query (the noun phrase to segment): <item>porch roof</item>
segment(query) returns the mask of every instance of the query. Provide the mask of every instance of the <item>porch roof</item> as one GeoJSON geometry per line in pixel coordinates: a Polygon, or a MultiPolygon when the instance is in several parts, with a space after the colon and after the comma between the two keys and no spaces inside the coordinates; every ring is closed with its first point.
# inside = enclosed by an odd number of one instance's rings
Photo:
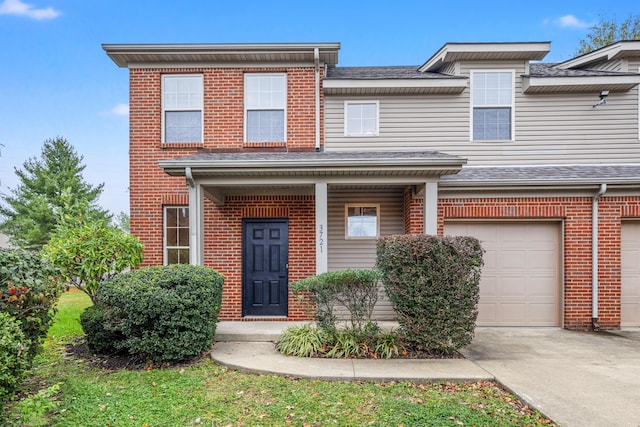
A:
{"type": "Polygon", "coordinates": [[[596,164],[594,165],[560,165],[504,167],[499,166],[485,167],[465,167],[456,175],[443,176],[439,184],[443,187],[490,187],[513,186],[573,186],[606,184],[620,186],[629,186],[638,187],[640,183],[640,164],[596,164]]]}
{"type": "Polygon", "coordinates": [[[159,161],[159,165],[170,176],[186,176],[188,167],[192,175],[201,178],[230,177],[361,177],[371,176],[382,177],[435,177],[458,173],[466,162],[465,158],[432,151],[374,152],[238,152],[232,153],[202,152],[177,158],[159,161]]]}

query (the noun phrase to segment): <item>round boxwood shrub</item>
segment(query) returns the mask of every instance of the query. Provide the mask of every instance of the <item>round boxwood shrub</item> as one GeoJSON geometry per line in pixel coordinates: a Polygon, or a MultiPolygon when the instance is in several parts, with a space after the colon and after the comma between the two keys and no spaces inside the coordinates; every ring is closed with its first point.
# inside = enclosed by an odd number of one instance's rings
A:
{"type": "Polygon", "coordinates": [[[106,346],[133,354],[141,355],[156,361],[177,360],[196,355],[210,348],[214,339],[218,315],[221,305],[223,276],[214,270],[206,267],[189,265],[169,265],[148,267],[121,274],[105,282],[100,288],[97,294],[97,304],[103,312],[98,314],[102,319],[103,334],[116,341],[106,346]]]}
{"type": "MultiPolygon", "coordinates": [[[[0,312],[0,411],[4,404],[13,397],[15,391],[25,377],[30,367],[31,358],[28,352],[28,341],[20,326],[20,322],[6,312],[0,312]]],[[[2,423],[1,419],[2,415],[0,413],[0,424],[2,423]]]]}
{"type": "Polygon", "coordinates": [[[114,343],[122,341],[123,337],[121,333],[116,332],[105,329],[105,311],[103,307],[94,305],[86,308],[80,315],[80,322],[83,330],[86,336],[86,341],[88,346],[93,352],[100,353],[118,353],[114,343]]]}

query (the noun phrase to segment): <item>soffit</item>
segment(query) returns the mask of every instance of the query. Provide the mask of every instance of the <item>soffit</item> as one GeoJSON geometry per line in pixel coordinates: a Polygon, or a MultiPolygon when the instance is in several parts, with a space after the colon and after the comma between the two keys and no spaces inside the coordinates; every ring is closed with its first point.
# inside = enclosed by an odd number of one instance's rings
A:
{"type": "Polygon", "coordinates": [[[268,44],[106,44],[101,45],[108,55],[119,67],[129,67],[139,64],[151,65],[156,64],[163,66],[169,63],[194,64],[222,64],[231,63],[235,64],[278,63],[314,63],[314,49],[318,49],[320,63],[324,64],[335,65],[338,60],[339,43],[298,43],[268,44]]]}

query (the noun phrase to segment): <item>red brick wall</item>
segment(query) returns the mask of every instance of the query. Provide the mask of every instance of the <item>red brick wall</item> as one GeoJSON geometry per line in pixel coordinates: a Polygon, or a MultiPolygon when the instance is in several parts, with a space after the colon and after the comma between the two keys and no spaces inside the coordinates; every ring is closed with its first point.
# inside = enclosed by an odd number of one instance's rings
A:
{"type": "MultiPolygon", "coordinates": [[[[130,69],[130,192],[131,232],[140,238],[146,247],[144,265],[158,265],[163,263],[163,205],[188,205],[188,189],[184,177],[170,177],[159,168],[158,161],[196,153],[200,149],[235,152],[277,149],[295,151],[315,149],[315,75],[313,67],[292,67],[288,68],[240,68],[130,69]],[[286,72],[288,85],[287,118],[287,143],[244,143],[244,90],[244,72],[286,72]],[[203,129],[204,139],[202,143],[176,144],[163,144],[161,140],[162,130],[161,77],[171,73],[202,73],[204,82],[203,129]]],[[[314,248],[314,227],[308,223],[315,217],[307,208],[308,200],[295,197],[291,199],[263,199],[259,202],[270,206],[276,200],[280,207],[290,206],[290,256],[297,261],[290,271],[291,280],[315,273],[315,257],[308,259],[314,248]],[[298,214],[299,209],[309,215],[304,220],[298,214]],[[305,238],[299,237],[304,230],[305,238]]],[[[240,268],[240,258],[231,245],[210,246],[212,241],[223,242],[239,238],[236,232],[241,226],[241,217],[237,217],[238,209],[216,208],[209,201],[205,201],[205,258],[208,265],[220,263],[225,257],[240,268]],[[232,220],[236,221],[225,229],[216,224],[232,220]],[[229,213],[232,217],[225,220],[224,213],[229,213]]],[[[237,318],[240,314],[237,295],[239,283],[236,270],[223,266],[231,286],[225,288],[225,295],[231,305],[226,305],[221,315],[225,318],[237,318]]],[[[292,319],[304,318],[307,314],[295,301],[290,300],[290,314],[292,319]]],[[[235,201],[236,207],[258,202],[254,199],[250,202],[235,201]]],[[[321,91],[321,106],[324,99],[321,91]]]]}
{"type": "MultiPolygon", "coordinates": [[[[242,267],[241,263],[242,251],[242,218],[289,218],[289,282],[295,281],[315,274],[315,202],[313,196],[293,196],[228,196],[224,206],[218,207],[208,202],[205,206],[205,263],[225,275],[223,297],[225,302],[220,313],[220,320],[242,320],[242,267]]],[[[310,319],[308,308],[300,304],[290,292],[289,297],[289,320],[310,319]]]]}

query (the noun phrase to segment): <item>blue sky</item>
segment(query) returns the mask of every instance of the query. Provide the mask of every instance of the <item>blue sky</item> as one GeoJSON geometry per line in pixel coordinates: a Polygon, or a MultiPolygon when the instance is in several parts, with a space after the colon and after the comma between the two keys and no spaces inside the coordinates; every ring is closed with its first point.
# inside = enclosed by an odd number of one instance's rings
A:
{"type": "Polygon", "coordinates": [[[346,1],[192,0],[175,1],[155,0],[0,0],[0,176],[0,193],[6,194],[19,183],[13,170],[30,157],[39,156],[43,142],[48,138],[65,137],[84,158],[86,180],[93,184],[106,183],[100,203],[113,212],[128,211],[128,71],[117,67],[104,53],[100,44],[130,43],[341,42],[339,66],[421,64],[447,42],[551,41],[552,50],[544,61],[560,61],[571,57],[591,26],[603,16],[620,20],[640,13],[640,3],[630,0],[605,2],[593,0],[516,2],[512,1],[457,2],[403,1],[346,1]]]}

